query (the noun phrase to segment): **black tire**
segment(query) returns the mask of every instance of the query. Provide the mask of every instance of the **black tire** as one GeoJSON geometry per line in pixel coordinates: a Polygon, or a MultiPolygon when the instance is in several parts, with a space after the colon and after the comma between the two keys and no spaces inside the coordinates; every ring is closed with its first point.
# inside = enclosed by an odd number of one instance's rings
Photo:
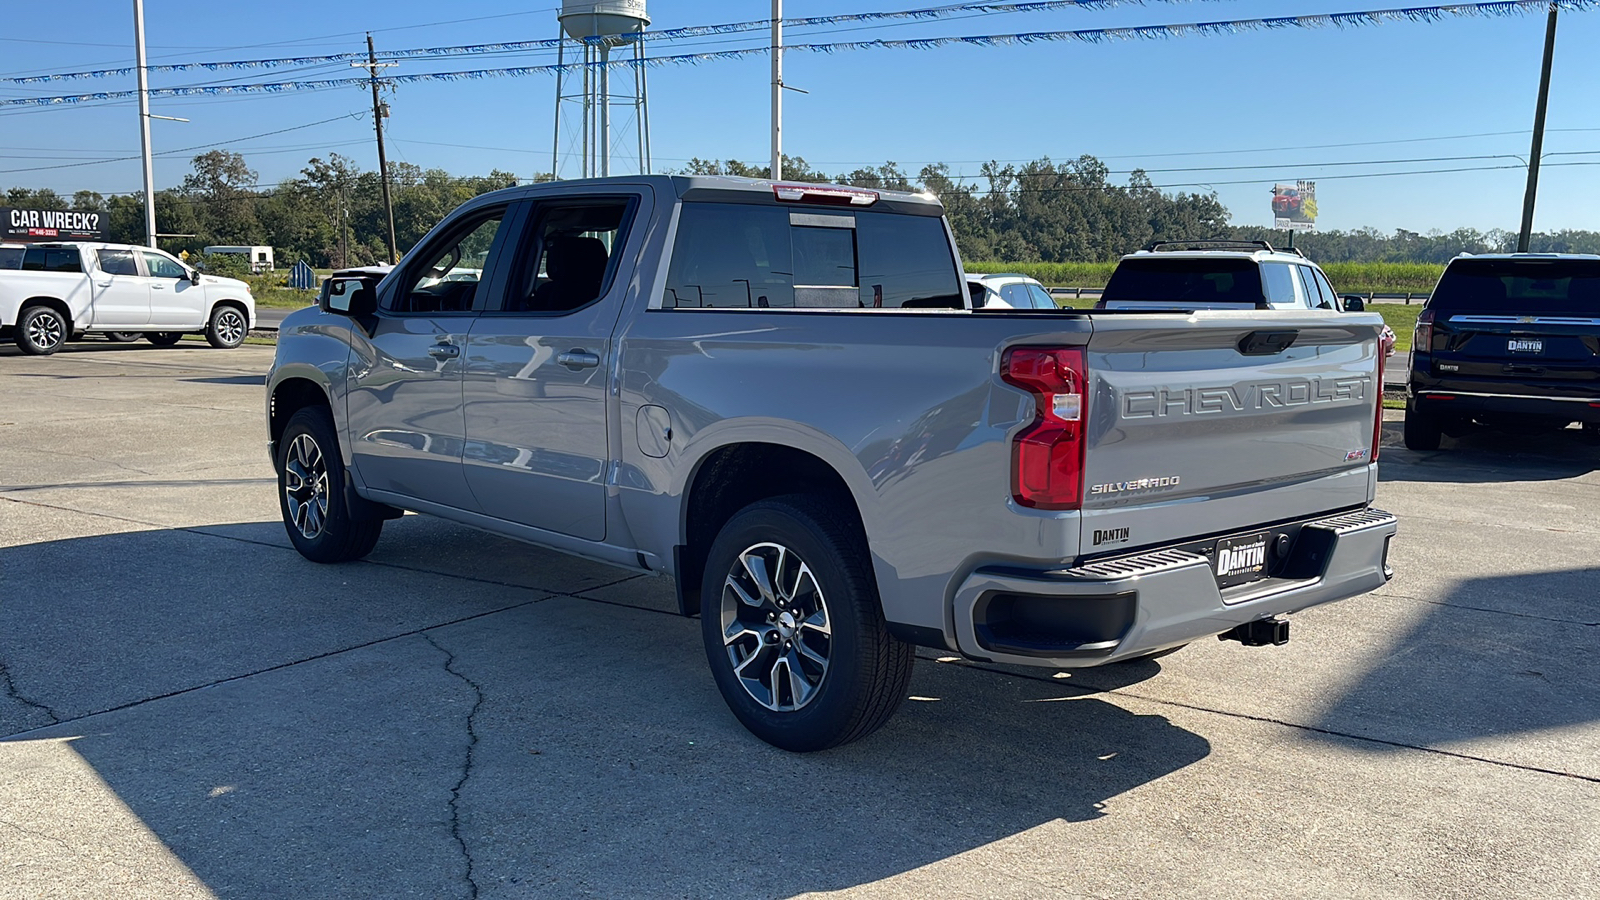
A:
{"type": "Polygon", "coordinates": [[[702,590],[703,639],[713,677],[731,711],[748,730],[772,745],[794,752],[816,751],[848,743],[872,733],[887,721],[906,697],[914,661],[914,648],[888,633],[860,532],[830,505],[809,496],[793,495],[751,504],[726,523],[709,551],[702,590]],[[737,575],[745,585],[759,587],[743,557],[754,554],[768,561],[759,565],[771,587],[742,602],[729,582],[737,575]],[[740,656],[757,676],[742,680],[733,657],[740,656]],[[793,668],[798,663],[804,696],[798,695],[793,668]],[[777,546],[789,554],[787,567],[774,553],[777,546]],[[743,636],[727,642],[723,635],[739,628],[743,636]],[[810,588],[805,585],[803,570],[810,570],[810,588]],[[826,660],[819,670],[814,661],[819,654],[826,660]],[[771,687],[759,681],[765,668],[771,687]]]}
{"type": "Polygon", "coordinates": [[[138,340],[143,336],[137,332],[107,332],[103,334],[107,340],[114,343],[130,343],[138,340]]]}
{"type": "Polygon", "coordinates": [[[19,349],[26,354],[43,356],[54,354],[63,346],[70,336],[70,329],[63,314],[51,307],[34,306],[25,309],[19,317],[14,328],[14,340],[19,349]]]}
{"type": "Polygon", "coordinates": [[[241,345],[248,332],[248,320],[245,313],[237,307],[226,304],[218,304],[213,310],[207,325],[205,335],[208,342],[214,349],[234,349],[241,345]]]}
{"type": "Polygon", "coordinates": [[[1414,451],[1436,451],[1440,447],[1442,435],[1440,424],[1434,416],[1420,410],[1413,399],[1408,401],[1404,422],[1404,443],[1407,448],[1414,451]]]}
{"type": "Polygon", "coordinates": [[[183,333],[179,332],[149,332],[142,335],[153,345],[159,347],[171,347],[177,345],[183,337],[183,333]]]}
{"type": "Polygon", "coordinates": [[[325,406],[314,406],[297,411],[290,419],[278,443],[276,464],[280,510],[289,538],[299,554],[317,563],[336,563],[359,559],[371,552],[381,535],[383,520],[357,521],[349,517],[343,490],[345,471],[331,414],[325,406]]]}

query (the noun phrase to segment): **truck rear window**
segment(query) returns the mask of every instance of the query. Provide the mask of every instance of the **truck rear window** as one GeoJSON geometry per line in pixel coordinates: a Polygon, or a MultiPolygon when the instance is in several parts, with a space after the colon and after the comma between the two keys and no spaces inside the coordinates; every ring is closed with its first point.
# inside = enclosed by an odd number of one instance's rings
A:
{"type": "Polygon", "coordinates": [[[77,247],[36,247],[26,248],[21,268],[26,271],[37,271],[79,273],[83,271],[77,247]]]}
{"type": "Polygon", "coordinates": [[[1211,303],[1238,303],[1256,306],[1264,299],[1261,280],[1256,262],[1243,259],[1124,259],[1115,270],[1102,295],[1104,301],[1146,301],[1211,303]]]}
{"type": "Polygon", "coordinates": [[[21,268],[24,253],[24,249],[19,247],[0,247],[0,270],[15,270],[21,268]]]}
{"type": "Polygon", "coordinates": [[[1600,260],[1517,260],[1456,260],[1449,265],[1433,293],[1428,307],[1445,312],[1516,314],[1522,312],[1569,314],[1591,317],[1600,314],[1600,260]]]}
{"type": "Polygon", "coordinates": [[[938,217],[862,211],[838,211],[705,202],[683,204],[663,308],[965,308],[964,293],[943,221],[938,217]]]}

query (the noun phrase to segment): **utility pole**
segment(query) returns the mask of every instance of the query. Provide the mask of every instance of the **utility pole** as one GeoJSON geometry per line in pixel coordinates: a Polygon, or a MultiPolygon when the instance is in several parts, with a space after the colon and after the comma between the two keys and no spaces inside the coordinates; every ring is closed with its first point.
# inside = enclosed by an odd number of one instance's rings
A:
{"type": "Polygon", "coordinates": [[[772,122],[770,176],[774,182],[783,178],[782,166],[782,93],[783,89],[782,72],[782,0],[773,0],[771,50],[772,62],[771,110],[772,122]]]}
{"type": "Polygon", "coordinates": [[[148,83],[144,29],[143,0],[134,0],[137,76],[144,184],[144,210],[146,237],[146,244],[153,249],[157,246],[154,199],[148,83]]]}
{"type": "Polygon", "coordinates": [[[1529,163],[1528,178],[1518,243],[1518,252],[1525,253],[1530,251],[1531,239],[1546,118],[1558,18],[1558,5],[1552,1],[1549,11],[1542,66],[1529,163]]]}
{"type": "Polygon", "coordinates": [[[383,129],[384,108],[379,96],[378,69],[396,66],[394,62],[379,64],[376,59],[373,39],[369,31],[367,35],[369,58],[368,64],[352,63],[352,67],[363,67],[368,69],[370,75],[374,118],[380,174],[380,181],[387,222],[387,233],[388,263],[393,264],[398,262],[397,243],[389,176],[387,168],[383,129]]]}

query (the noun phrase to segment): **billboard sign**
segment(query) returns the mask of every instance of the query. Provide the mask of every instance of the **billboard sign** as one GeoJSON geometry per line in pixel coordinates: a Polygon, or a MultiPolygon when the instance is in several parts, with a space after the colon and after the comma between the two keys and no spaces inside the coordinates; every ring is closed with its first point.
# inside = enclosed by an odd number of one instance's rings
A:
{"type": "Polygon", "coordinates": [[[1317,215],[1316,182],[1300,180],[1293,184],[1279,183],[1273,188],[1272,205],[1275,229],[1298,231],[1314,231],[1317,215]]]}
{"type": "Polygon", "coordinates": [[[56,241],[61,240],[108,241],[109,216],[106,212],[25,209],[0,206],[0,240],[14,242],[56,241]]]}

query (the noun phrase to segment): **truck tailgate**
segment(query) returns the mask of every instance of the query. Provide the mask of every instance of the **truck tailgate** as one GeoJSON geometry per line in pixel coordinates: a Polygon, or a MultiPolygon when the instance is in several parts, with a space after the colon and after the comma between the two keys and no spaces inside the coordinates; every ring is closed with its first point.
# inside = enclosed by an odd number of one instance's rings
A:
{"type": "Polygon", "coordinates": [[[1096,315],[1087,357],[1089,376],[1081,554],[1099,556],[1182,539],[1218,534],[1369,503],[1375,484],[1372,443],[1381,395],[1378,338],[1382,320],[1375,315],[1199,312],[1162,315],[1096,315]],[[1276,349],[1292,335],[1288,349],[1276,349]]]}

